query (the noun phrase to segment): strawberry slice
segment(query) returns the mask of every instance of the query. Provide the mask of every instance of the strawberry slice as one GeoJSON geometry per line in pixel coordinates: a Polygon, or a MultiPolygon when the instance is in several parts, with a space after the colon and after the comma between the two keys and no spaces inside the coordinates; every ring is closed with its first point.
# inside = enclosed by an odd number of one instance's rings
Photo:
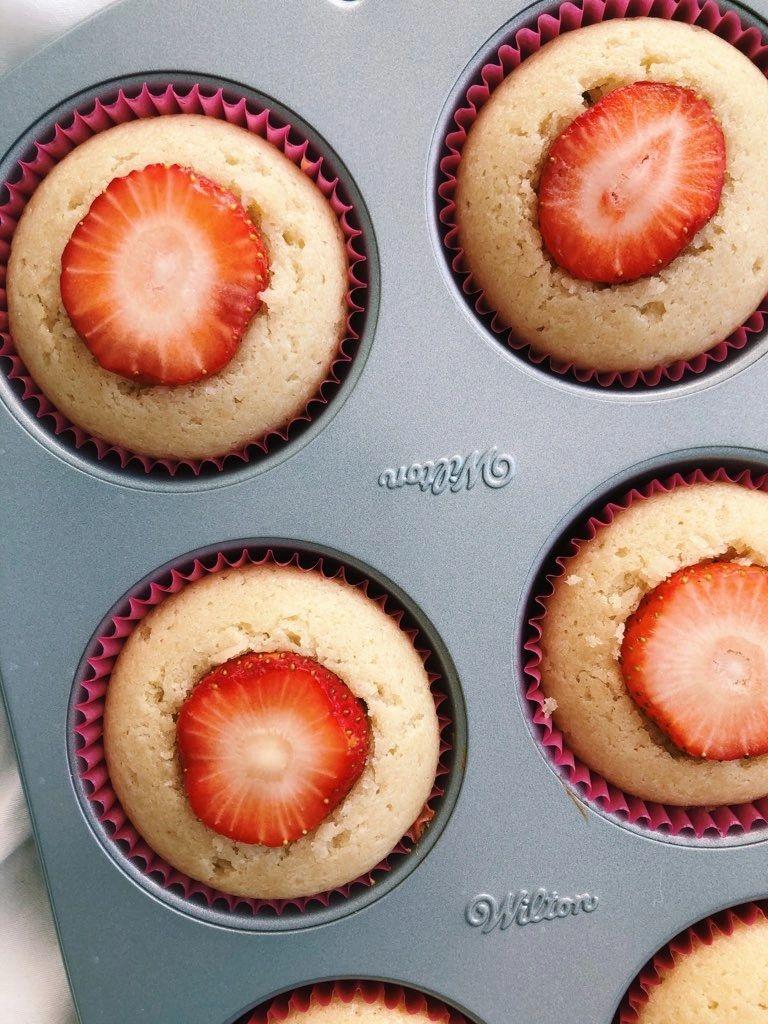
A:
{"type": "Polygon", "coordinates": [[[725,141],[708,103],[689,89],[662,83],[643,81],[612,91],[573,121],[556,139],[549,151],[540,180],[538,195],[539,227],[543,242],[552,259],[577,279],[614,284],[633,280],[656,273],[678,256],[718,209],[725,176],[725,141]]]}
{"type": "Polygon", "coordinates": [[[275,847],[291,843],[317,827],[345,797],[364,769],[370,743],[369,725],[364,706],[340,678],[311,659],[290,652],[247,654],[218,666],[197,685],[183,705],[177,723],[177,737],[187,795],[194,812],[203,823],[220,834],[241,842],[275,847]]]}
{"type": "Polygon", "coordinates": [[[768,569],[754,565],[746,566],[729,562],[712,562],[681,569],[645,596],[626,626],[619,660],[624,680],[632,697],[681,750],[694,756],[723,761],[768,753],[768,569]]]}
{"type": "Polygon", "coordinates": [[[111,181],[76,227],[62,255],[61,296],[72,325],[104,369],[141,383],[177,385],[199,380],[223,368],[235,354],[247,326],[260,304],[260,295],[268,284],[268,259],[264,241],[242,205],[231,192],[181,166],[153,164],[111,181]]]}

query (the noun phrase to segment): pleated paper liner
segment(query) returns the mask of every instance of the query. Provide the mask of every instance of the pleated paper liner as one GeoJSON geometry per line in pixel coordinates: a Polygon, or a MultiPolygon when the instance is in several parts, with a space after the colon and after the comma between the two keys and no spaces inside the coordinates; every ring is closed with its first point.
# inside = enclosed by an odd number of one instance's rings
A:
{"type": "MultiPolygon", "coordinates": [[[[717,938],[730,936],[735,929],[743,925],[749,926],[768,917],[768,904],[751,902],[721,912],[703,919],[681,933],[654,955],[637,976],[624,997],[615,1018],[615,1024],[637,1024],[642,1007],[647,1003],[651,992],[662,983],[665,974],[674,968],[676,961],[690,954],[698,945],[709,945],[717,938]]],[[[744,964],[744,969],[749,971],[749,964],[744,964]]]]}
{"type": "Polygon", "coordinates": [[[757,28],[744,25],[735,10],[722,9],[711,0],[701,3],[696,0],[583,0],[579,3],[567,2],[538,17],[532,24],[516,30],[478,70],[473,82],[462,96],[443,144],[438,188],[439,218],[447,260],[465,299],[481,322],[504,344],[534,365],[584,384],[616,389],[650,388],[694,378],[724,362],[734,353],[742,350],[765,329],[768,315],[768,295],[745,322],[717,345],[692,358],[645,370],[601,371],[580,367],[538,351],[528,342],[516,337],[486,299],[483,291],[473,278],[460,241],[456,209],[457,172],[468,133],[480,110],[500,83],[525,60],[548,42],[566,32],[612,19],[632,17],[653,17],[684,22],[704,28],[724,39],[745,54],[764,74],[768,74],[768,45],[757,28]]]}
{"type": "Polygon", "coordinates": [[[563,735],[546,712],[546,696],[541,684],[541,640],[548,601],[559,581],[567,573],[569,561],[604,528],[609,526],[621,512],[651,496],[699,483],[730,482],[755,490],[768,491],[768,475],[754,475],[747,469],[737,472],[719,468],[710,470],[696,469],[686,473],[677,472],[664,479],[655,479],[641,487],[634,487],[620,499],[607,503],[598,514],[590,516],[577,536],[571,538],[555,560],[533,602],[535,613],[529,620],[524,648],[527,658],[524,668],[526,683],[525,695],[543,748],[560,775],[599,808],[625,822],[670,836],[688,836],[696,839],[733,836],[764,828],[768,819],[768,796],[753,802],[715,807],[681,807],[655,803],[624,792],[578,759],[568,747],[563,735]]]}
{"type": "Polygon", "coordinates": [[[57,123],[52,131],[35,142],[28,158],[20,161],[5,185],[7,200],[0,205],[0,353],[7,377],[14,383],[20,398],[55,436],[101,460],[117,461],[120,467],[172,477],[182,469],[187,476],[213,472],[262,458],[297,437],[337,394],[355,356],[364,323],[368,281],[368,269],[364,239],[356,213],[333,167],[293,125],[284,122],[275,112],[220,88],[209,90],[198,84],[184,88],[169,84],[162,88],[144,83],[135,90],[121,88],[110,98],[92,100],[86,109],[74,110],[70,119],[57,123]],[[348,265],[347,312],[344,333],[327,377],[302,410],[287,424],[253,440],[244,447],[221,456],[202,459],[160,459],[107,442],[84,431],[56,409],[37,386],[16,351],[10,330],[5,286],[9,254],[15,228],[31,195],[50,170],[77,146],[98,133],[128,121],[182,113],[204,115],[222,120],[257,134],[278,149],[314,182],[334,210],[345,240],[348,265]]]}
{"type": "Polygon", "coordinates": [[[181,568],[174,568],[148,585],[142,595],[131,597],[97,640],[76,700],[75,744],[79,770],[86,796],[119,852],[155,882],[199,906],[209,906],[248,916],[302,913],[313,906],[326,907],[362,888],[370,887],[416,846],[439,806],[450,769],[453,731],[448,700],[436,657],[422,632],[407,620],[405,610],[379,585],[356,571],[315,554],[266,548],[245,549],[229,554],[218,552],[206,558],[195,558],[181,568]],[[416,648],[427,669],[440,726],[440,753],[435,785],[422,813],[388,856],[366,874],[333,890],[301,898],[269,900],[241,897],[219,891],[180,872],[153,851],[130,822],[120,804],[110,780],[103,747],[103,710],[111,672],[124,643],[143,618],[166,598],[203,577],[226,569],[265,564],[291,566],[343,581],[360,589],[402,628],[416,648]]]}
{"type": "Polygon", "coordinates": [[[360,997],[369,1005],[380,1005],[392,1010],[428,1016],[429,1020],[443,1024],[470,1024],[463,1014],[434,997],[428,996],[417,990],[395,984],[375,981],[354,980],[328,982],[299,988],[270,1000],[244,1016],[236,1024],[282,1024],[290,1014],[305,1012],[314,1007],[324,1007],[336,1003],[348,1003],[360,997]]]}

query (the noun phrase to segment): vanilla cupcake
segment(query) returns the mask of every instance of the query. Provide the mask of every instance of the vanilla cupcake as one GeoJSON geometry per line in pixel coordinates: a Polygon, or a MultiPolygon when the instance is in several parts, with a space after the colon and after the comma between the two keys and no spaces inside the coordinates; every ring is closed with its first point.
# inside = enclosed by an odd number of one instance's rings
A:
{"type": "Polygon", "coordinates": [[[768,290],[768,205],[758,141],[768,135],[768,82],[760,69],[735,47],[707,30],[660,18],[613,19],[559,35],[523,61],[493,91],[468,131],[456,172],[455,217],[464,264],[487,307],[533,352],[582,371],[632,373],[692,359],[725,339],[753,313],[768,290]]]}
{"type": "MultiPolygon", "coordinates": [[[[395,986],[360,982],[356,983],[340,983],[330,986],[316,986],[308,992],[302,993],[301,998],[292,997],[286,1002],[281,1000],[279,1020],[285,1024],[435,1024],[436,1019],[448,1023],[454,1016],[457,1024],[463,1024],[463,1018],[440,1005],[441,1012],[436,1011],[437,1003],[428,1004],[425,997],[411,994],[407,1002],[405,991],[395,986]]],[[[255,1014],[247,1024],[275,1020],[268,1006],[265,1012],[255,1014]]]]}
{"type": "Polygon", "coordinates": [[[671,945],[670,957],[654,962],[657,977],[654,984],[645,986],[632,1017],[636,1024],[738,1024],[762,1024],[766,1014],[768,975],[768,923],[762,911],[754,907],[751,914],[726,912],[726,926],[719,926],[712,922],[703,922],[671,945]]]}
{"type": "Polygon", "coordinates": [[[229,894],[270,900],[307,896],[343,886],[374,868],[395,848],[421,814],[433,790],[438,761],[440,729],[428,677],[421,657],[394,619],[357,587],[312,571],[266,564],[219,571],[188,585],[153,609],[128,638],[111,673],[104,715],[104,748],[110,779],[129,821],[154,851],[182,873],[229,894]]]}
{"type": "Polygon", "coordinates": [[[589,767],[626,793],[667,805],[708,807],[753,801],[768,795],[768,494],[733,482],[700,482],[634,498],[588,540],[576,543],[576,553],[565,560],[539,620],[541,691],[568,748],[589,767]]]}
{"type": "Polygon", "coordinates": [[[413,989],[406,989],[396,984],[367,981],[335,981],[294,990],[261,1006],[241,1024],[332,1024],[430,1024],[466,1024],[465,1018],[460,1012],[437,1000],[413,989]]]}
{"type": "Polygon", "coordinates": [[[276,147],[254,133],[213,117],[180,114],[130,121],[102,132],[77,146],[48,173],[27,203],[12,240],[7,283],[10,327],[14,344],[37,387],[75,426],[98,439],[159,459],[203,459],[226,455],[287,426],[308,404],[329,374],[346,329],[348,268],[344,237],[333,209],[313,181],[276,147]]]}

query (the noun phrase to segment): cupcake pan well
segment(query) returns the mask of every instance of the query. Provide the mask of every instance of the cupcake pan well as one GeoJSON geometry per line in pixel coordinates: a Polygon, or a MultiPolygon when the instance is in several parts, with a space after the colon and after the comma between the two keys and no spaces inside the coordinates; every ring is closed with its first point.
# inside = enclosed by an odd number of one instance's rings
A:
{"type": "Polygon", "coordinates": [[[531,723],[553,767],[567,784],[571,785],[580,798],[629,827],[680,843],[702,841],[721,845],[763,840],[768,822],[768,798],[732,805],[685,807],[654,803],[624,792],[575,757],[563,735],[545,713],[545,695],[541,685],[541,639],[547,614],[548,601],[561,578],[567,575],[569,559],[626,509],[652,496],[692,485],[719,482],[733,483],[751,490],[768,491],[768,478],[763,470],[754,472],[744,465],[710,465],[707,458],[695,461],[687,468],[685,462],[667,467],[663,474],[632,481],[623,493],[614,495],[601,507],[572,526],[565,540],[551,551],[533,589],[523,643],[524,679],[523,688],[526,707],[531,723]]]}
{"type": "Polygon", "coordinates": [[[120,600],[99,627],[84,656],[73,687],[69,715],[70,766],[84,813],[106,850],[133,879],[170,905],[210,923],[250,930],[273,930],[312,926],[357,910],[397,884],[431,848],[448,820],[460,786],[462,769],[453,752],[465,746],[466,728],[460,687],[447,653],[432,628],[404,596],[400,601],[388,586],[370,570],[328,552],[288,542],[242,543],[191,553],[154,572],[120,600]],[[124,644],[148,614],[170,596],[211,574],[250,565],[288,566],[342,581],[360,590],[390,616],[407,635],[422,658],[428,674],[440,726],[440,755],[435,783],[421,814],[385,858],[363,875],[331,890],[295,899],[250,899],[227,894],[193,879],[171,867],[144,841],[123,810],[110,779],[104,752],[104,706],[113,667],[124,644]]]}
{"type": "Polygon", "coordinates": [[[6,195],[0,199],[0,282],[4,283],[14,232],[27,204],[46,175],[74,149],[101,132],[127,122],[178,114],[205,116],[242,128],[268,141],[310,179],[322,193],[336,216],[344,241],[348,266],[345,319],[335,356],[320,387],[289,420],[235,450],[202,459],[155,458],[92,435],[68,419],[40,390],[19,356],[10,327],[5,291],[0,290],[0,359],[5,397],[27,421],[35,419],[47,443],[104,471],[164,481],[217,478],[220,474],[263,464],[300,443],[303,436],[322,426],[323,419],[345,397],[365,359],[375,319],[377,284],[371,277],[373,237],[362,201],[340,161],[324,141],[297,117],[259,94],[212,77],[169,74],[157,76],[127,76],[69,98],[26,132],[1,163],[6,195]]]}
{"type": "Polygon", "coordinates": [[[467,1019],[459,1010],[419,991],[391,983],[361,979],[344,981],[330,980],[324,983],[306,986],[284,993],[259,1005],[236,1024],[281,1024],[289,1014],[296,1011],[304,1012],[313,1007],[323,1007],[332,1004],[343,1004],[359,999],[371,1005],[381,1005],[411,1015],[424,1015],[437,1024],[468,1024],[467,1019]]]}
{"type": "MultiPolygon", "coordinates": [[[[380,978],[423,990],[485,1023],[609,1024],[636,973],[671,937],[715,911],[766,896],[766,846],[755,831],[745,844],[713,849],[707,839],[676,845],[633,830],[577,801],[552,770],[522,710],[523,628],[537,571],[577,516],[598,509],[636,480],[705,464],[768,471],[768,369],[760,338],[719,368],[667,389],[617,391],[574,387],[504,350],[459,302],[441,250],[434,208],[435,161],[450,99],[488,40],[507,38],[546,10],[491,0],[479,4],[244,0],[235,13],[229,0],[124,0],[0,80],[0,151],[15,161],[17,142],[69,100],[131,77],[200,80],[207,75],[256,92],[300,118],[326,140],[359,190],[375,236],[382,286],[371,353],[334,415],[258,473],[243,470],[182,484],[106,469],[51,441],[35,417],[22,416],[14,400],[0,406],[3,496],[0,506],[0,674],[74,996],[83,1023],[230,1024],[275,994],[331,978],[380,978]],[[235,538],[290,538],[367,566],[404,594],[444,642],[466,704],[468,742],[454,748],[466,767],[453,812],[427,855],[388,892],[320,926],[250,931],[200,919],[137,885],[96,838],[78,799],[67,752],[69,696],[88,642],[110,609],[149,573],[191,552],[231,545],[235,538]],[[487,931],[480,910],[522,889],[598,897],[595,911],[487,931]],[[467,472],[447,488],[425,478],[424,464],[497,448],[497,462],[469,488],[467,472]]],[[[766,0],[737,16],[754,24],[768,16],[766,0]]]]}
{"type": "Polygon", "coordinates": [[[436,187],[437,218],[444,257],[449,267],[455,289],[490,335],[535,366],[563,378],[587,386],[628,390],[673,386],[709,373],[726,363],[732,364],[764,335],[768,313],[768,294],[741,325],[711,348],[691,358],[636,371],[598,371],[551,357],[515,335],[487,300],[482,289],[473,278],[460,243],[456,212],[456,176],[466,138],[482,107],[508,75],[554,38],[582,27],[616,19],[649,16],[691,24],[716,34],[746,55],[764,74],[768,68],[768,42],[761,26],[732,6],[708,0],[582,0],[578,4],[567,0],[559,5],[539,5],[540,15],[497,35],[475,58],[456,87],[447,108],[448,119],[443,128],[437,154],[436,187]]]}

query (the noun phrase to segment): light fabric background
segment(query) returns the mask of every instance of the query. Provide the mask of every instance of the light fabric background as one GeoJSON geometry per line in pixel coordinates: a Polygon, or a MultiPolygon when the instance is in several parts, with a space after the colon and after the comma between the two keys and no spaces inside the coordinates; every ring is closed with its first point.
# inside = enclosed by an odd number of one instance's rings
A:
{"type": "MultiPolygon", "coordinates": [[[[0,709],[0,1020],[17,1024],[76,1024],[48,904],[32,839],[29,822],[4,713],[0,709]]],[[[0,75],[31,52],[100,7],[106,6],[107,0],[0,0],[0,75]]]]}

